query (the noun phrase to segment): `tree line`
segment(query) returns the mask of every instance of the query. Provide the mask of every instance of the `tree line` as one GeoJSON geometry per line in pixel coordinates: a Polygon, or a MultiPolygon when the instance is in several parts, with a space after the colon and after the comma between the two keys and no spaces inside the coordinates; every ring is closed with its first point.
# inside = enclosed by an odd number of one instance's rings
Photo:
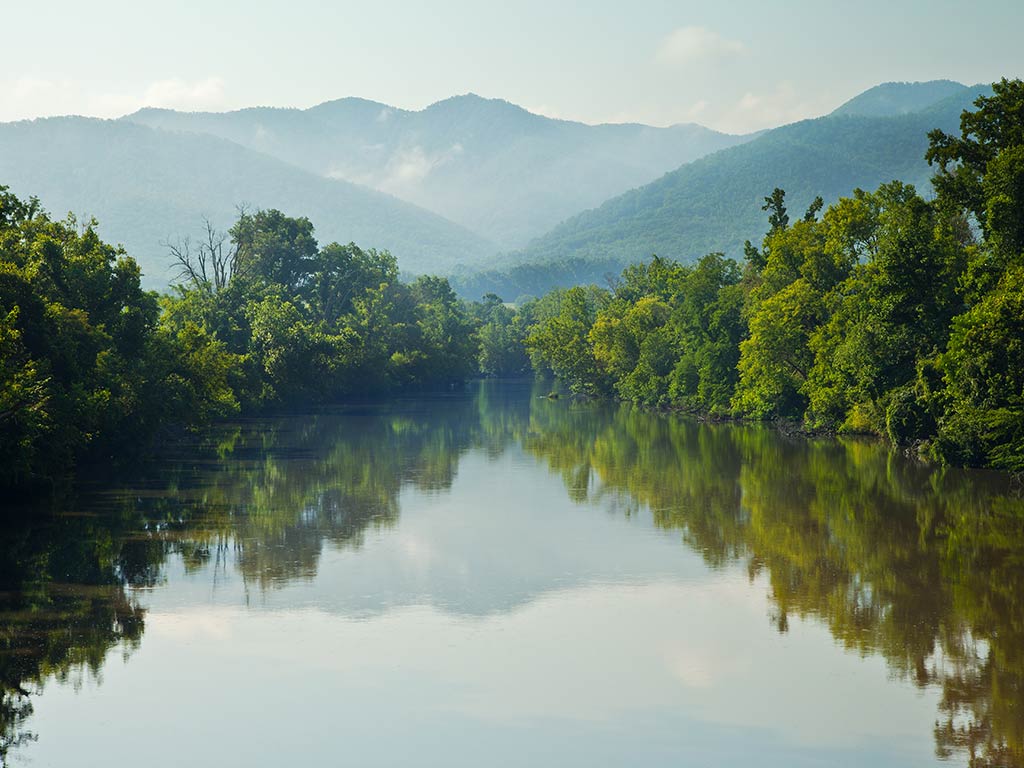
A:
{"type": "Polygon", "coordinates": [[[521,373],[530,364],[516,329],[523,319],[494,296],[469,305],[459,300],[446,279],[425,275],[409,283],[400,280],[396,259],[388,252],[335,243],[320,247],[309,219],[289,217],[276,210],[241,212],[230,232],[218,233],[209,223],[201,241],[180,240],[167,245],[181,274],[171,294],[161,295],[141,289],[139,266],[129,255],[98,238],[95,221],[54,220],[34,200],[24,201],[0,186],[0,487],[30,487],[62,475],[80,459],[94,461],[135,454],[172,427],[193,427],[239,414],[326,403],[352,397],[447,385],[479,373],[521,373]]]}
{"type": "Polygon", "coordinates": [[[1024,470],[1024,82],[1003,80],[961,117],[961,136],[931,132],[927,159],[937,167],[932,201],[899,181],[852,194],[825,209],[819,198],[800,218],[791,219],[782,189],[764,199],[770,228],[759,248],[748,242],[742,262],[712,253],[691,266],[658,257],[626,269],[609,289],[594,286],[557,290],[513,309],[492,293],[471,304],[460,300],[446,279],[427,275],[405,283],[391,254],[350,244],[318,244],[311,221],[276,211],[241,211],[230,231],[220,234],[208,223],[202,240],[169,243],[180,281],[168,296],[142,290],[137,262],[98,237],[95,223],[52,219],[34,198],[24,202],[0,186],[0,487],[29,485],[64,474],[76,461],[136,454],[169,427],[192,427],[237,414],[332,402],[348,397],[451,384],[475,375],[554,374],[579,393],[728,417],[794,420],[811,429],[880,435],[939,461],[1024,470]]]}
{"type": "Polygon", "coordinates": [[[791,218],[781,188],[764,200],[770,228],[759,248],[747,242],[743,263],[712,253],[691,266],[655,257],[648,263],[627,268],[611,289],[579,287],[551,293],[531,309],[536,318],[525,341],[536,367],[549,369],[580,394],[615,397],[649,406],[681,408],[715,416],[794,420],[808,429],[879,435],[938,461],[1024,470],[1024,82],[1003,80],[962,115],[960,136],[931,131],[926,159],[936,167],[934,199],[927,200],[911,186],[895,181],[868,192],[859,189],[825,209],[819,197],[800,218],[791,218]]]}

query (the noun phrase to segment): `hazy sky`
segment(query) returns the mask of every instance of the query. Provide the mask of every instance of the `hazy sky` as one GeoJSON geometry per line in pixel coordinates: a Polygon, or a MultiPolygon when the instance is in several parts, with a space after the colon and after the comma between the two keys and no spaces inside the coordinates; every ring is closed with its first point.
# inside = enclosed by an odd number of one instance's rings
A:
{"type": "Polygon", "coordinates": [[[145,105],[220,110],[260,104],[304,107],[343,96],[359,96],[415,110],[447,96],[469,92],[506,99],[547,115],[592,122],[635,121],[661,125],[692,121],[731,131],[749,131],[827,112],[863,89],[884,81],[948,78],[970,83],[1024,75],[1024,0],[899,0],[743,2],[518,0],[502,3],[461,0],[404,1],[292,0],[274,3],[251,0],[50,0],[3,4],[4,45],[0,53],[0,121],[68,113],[115,117],[145,105]]]}

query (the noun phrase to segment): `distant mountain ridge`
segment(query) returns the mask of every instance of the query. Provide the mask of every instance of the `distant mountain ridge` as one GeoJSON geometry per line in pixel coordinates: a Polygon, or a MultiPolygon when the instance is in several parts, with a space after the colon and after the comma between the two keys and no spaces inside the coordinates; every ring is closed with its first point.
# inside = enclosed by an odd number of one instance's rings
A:
{"type": "Polygon", "coordinates": [[[871,88],[849,100],[832,112],[832,116],[888,117],[918,112],[932,107],[950,98],[960,96],[972,91],[971,87],[949,80],[937,80],[925,82],[887,82],[871,88]]]}
{"type": "Polygon", "coordinates": [[[744,142],[751,137],[730,135],[692,124],[658,128],[636,124],[590,125],[540,116],[508,102],[469,94],[443,100],[416,112],[354,97],[330,101],[308,109],[253,108],[221,113],[143,109],[121,119],[159,129],[211,134],[275,157],[313,173],[372,187],[431,210],[510,250],[524,245],[566,218],[625,191],[658,178],[663,172],[722,148],[744,142]]]}
{"type": "Polygon", "coordinates": [[[653,254],[688,262],[715,251],[739,258],[744,240],[758,242],[766,229],[763,198],[777,186],[786,190],[790,211],[800,214],[818,194],[829,203],[859,187],[870,189],[897,178],[929,193],[932,171],[924,160],[929,129],[958,132],[960,115],[979,95],[992,92],[989,86],[965,86],[940,81],[865,92],[830,115],[771,129],[748,143],[723,150],[683,166],[642,187],[605,202],[600,206],[568,219],[518,253],[505,255],[509,264],[502,270],[462,271],[456,281],[464,295],[475,297],[491,290],[507,298],[540,294],[554,286],[603,281],[627,264],[649,258],[653,254]],[[859,110],[891,113],[880,116],[861,116],[859,110]]]}
{"type": "Polygon", "coordinates": [[[762,200],[776,185],[786,189],[791,210],[800,211],[818,193],[829,202],[858,186],[869,188],[897,177],[926,189],[931,172],[923,160],[928,129],[957,130],[960,112],[988,87],[933,80],[928,83],[886,83],[867,90],[824,117],[795,123],[751,136],[731,136],[688,124],[659,129],[635,124],[593,126],[543,117],[503,100],[467,95],[448,98],[417,112],[348,97],[306,109],[257,107],[226,113],[186,113],[148,108],[116,121],[64,117],[0,125],[0,181],[22,196],[39,195],[56,215],[68,210],[99,217],[103,237],[123,244],[142,262],[150,287],[165,287],[170,275],[163,240],[197,232],[204,214],[220,227],[229,227],[239,202],[310,217],[322,242],[336,240],[392,250],[406,272],[452,273],[465,296],[476,297],[491,289],[509,299],[561,285],[595,281],[653,253],[686,261],[715,250],[738,256],[744,239],[759,240],[765,228],[762,200]],[[474,231],[397,197],[398,192],[425,200],[436,210],[448,207],[477,223],[474,231]],[[543,233],[518,250],[507,245],[544,225],[543,233]],[[395,195],[370,190],[359,181],[393,189],[395,195]]]}
{"type": "Polygon", "coordinates": [[[0,181],[20,196],[38,195],[55,216],[69,211],[98,218],[103,238],[123,244],[142,265],[148,287],[164,288],[174,275],[163,241],[199,232],[205,215],[219,228],[227,229],[237,216],[236,206],[246,203],[258,208],[277,207],[289,215],[310,217],[321,243],[335,240],[392,250],[404,270],[416,273],[445,271],[457,263],[479,263],[496,253],[496,245],[437,215],[382,193],[343,181],[321,177],[223,139],[206,135],[162,131],[129,122],[67,117],[0,124],[0,181]]]}

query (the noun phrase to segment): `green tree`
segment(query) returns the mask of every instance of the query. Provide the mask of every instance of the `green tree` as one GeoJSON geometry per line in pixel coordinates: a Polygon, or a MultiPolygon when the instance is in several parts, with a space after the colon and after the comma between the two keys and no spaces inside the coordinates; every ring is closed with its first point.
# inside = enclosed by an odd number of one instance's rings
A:
{"type": "Polygon", "coordinates": [[[815,361],[804,390],[808,396],[811,422],[886,435],[899,443],[927,436],[936,427],[915,399],[914,384],[920,362],[944,349],[951,319],[962,306],[957,290],[963,263],[957,242],[941,227],[941,217],[936,208],[919,197],[912,187],[894,182],[869,195],[862,194],[850,202],[846,216],[826,216],[830,242],[840,243],[840,251],[858,257],[847,277],[830,296],[830,319],[810,339],[815,361]]]}
{"type": "Polygon", "coordinates": [[[409,288],[417,308],[418,350],[426,363],[419,377],[423,382],[449,383],[462,380],[476,372],[478,365],[478,349],[473,336],[473,328],[461,302],[455,294],[446,278],[430,276],[420,276],[409,288]]]}
{"type": "Polygon", "coordinates": [[[993,85],[993,95],[981,97],[975,102],[976,111],[965,110],[960,117],[961,135],[956,137],[937,129],[928,134],[929,148],[926,154],[927,162],[939,166],[933,182],[940,199],[949,204],[965,209],[974,216],[987,236],[998,230],[1020,231],[1020,222],[1024,215],[1019,204],[1013,221],[989,217],[989,196],[985,190],[985,180],[989,173],[990,164],[1004,151],[1024,146],[1024,81],[1003,79],[993,85]]]}
{"type": "Polygon", "coordinates": [[[727,412],[738,378],[739,345],[748,332],[742,314],[744,295],[739,265],[721,254],[709,254],[701,259],[682,281],[675,299],[671,323],[680,353],[672,373],[669,394],[673,403],[713,413],[727,412]]]}
{"type": "Polygon", "coordinates": [[[733,404],[740,412],[759,418],[783,417],[801,418],[807,403],[802,390],[814,358],[809,347],[810,334],[819,325],[823,310],[822,297],[803,279],[798,279],[761,303],[749,322],[749,337],[740,343],[739,380],[733,404]]]}
{"type": "Polygon", "coordinates": [[[469,309],[471,317],[478,327],[477,332],[479,371],[486,376],[515,376],[529,372],[531,368],[525,345],[527,322],[526,311],[514,309],[504,304],[495,293],[484,295],[482,302],[474,302],[469,309]]]}
{"type": "Polygon", "coordinates": [[[947,386],[947,408],[942,421],[940,456],[970,464],[986,464],[1018,471],[1024,470],[1024,267],[1016,267],[1007,272],[997,287],[966,313],[955,319],[947,351],[941,360],[947,386]]]}
{"type": "Polygon", "coordinates": [[[773,190],[771,195],[764,198],[764,204],[761,209],[769,213],[769,224],[771,232],[785,230],[789,225],[789,218],[785,203],[785,191],[778,187],[773,190]]]}
{"type": "Polygon", "coordinates": [[[87,452],[95,456],[116,452],[117,447],[145,441],[166,414],[162,402],[164,370],[156,353],[157,296],[141,290],[139,266],[118,249],[101,242],[91,221],[80,227],[72,217],[63,222],[52,221],[33,200],[23,203],[0,187],[0,374],[0,396],[3,400],[0,421],[4,447],[15,446],[11,460],[0,467],[0,483],[23,482],[71,467],[78,456],[87,452]]]}
{"type": "Polygon", "coordinates": [[[318,251],[317,243],[314,237],[312,224],[306,217],[292,218],[275,209],[252,212],[243,211],[229,233],[237,250],[238,274],[250,280],[259,279],[284,286],[287,290],[292,291],[306,284],[315,267],[318,251]]]}
{"type": "Polygon", "coordinates": [[[551,308],[544,307],[542,317],[531,328],[527,341],[527,348],[540,364],[549,366],[553,373],[567,382],[573,391],[593,395],[606,394],[609,390],[609,382],[599,367],[593,353],[593,344],[589,335],[599,311],[609,299],[607,293],[598,289],[574,288],[548,296],[551,308]]]}

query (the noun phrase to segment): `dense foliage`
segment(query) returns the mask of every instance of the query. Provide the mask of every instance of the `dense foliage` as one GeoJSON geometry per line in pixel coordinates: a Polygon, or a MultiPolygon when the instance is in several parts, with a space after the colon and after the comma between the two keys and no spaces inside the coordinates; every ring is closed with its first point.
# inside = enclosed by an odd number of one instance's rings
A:
{"type": "Polygon", "coordinates": [[[533,357],[582,393],[614,396],[646,405],[680,407],[710,414],[799,421],[811,428],[876,434],[943,460],[1024,471],[1024,82],[1003,80],[962,115],[960,136],[931,131],[926,159],[936,165],[936,199],[928,202],[910,185],[892,181],[869,193],[859,189],[826,209],[818,197],[800,219],[791,220],[781,188],[765,199],[770,228],[760,249],[747,243],[744,265],[714,253],[689,266],[657,258],[645,265],[628,268],[611,290],[573,288],[546,296],[527,341],[533,357]]]}
{"type": "Polygon", "coordinates": [[[208,226],[202,242],[180,241],[171,247],[181,279],[173,294],[161,297],[141,289],[139,266],[122,251],[100,241],[93,222],[55,221],[41,211],[36,199],[25,203],[0,187],[0,486],[24,485],[61,475],[82,456],[95,460],[139,453],[162,427],[194,425],[243,412],[326,403],[350,396],[386,393],[405,388],[446,385],[483,371],[491,375],[521,373],[528,365],[523,346],[525,313],[517,316],[494,297],[467,308],[443,278],[424,276],[409,284],[400,281],[396,261],[389,253],[334,243],[319,247],[309,219],[288,217],[276,210],[243,212],[227,236],[208,226]]]}
{"type": "Polygon", "coordinates": [[[714,252],[690,266],[659,258],[627,269],[607,287],[560,289],[512,309],[492,293],[472,305],[459,299],[446,279],[426,276],[404,283],[389,252],[316,241],[312,222],[273,210],[243,211],[227,235],[208,226],[201,242],[179,241],[171,247],[181,282],[168,297],[142,291],[138,265],[121,250],[102,243],[92,222],[56,221],[0,187],[0,486],[60,475],[78,458],[137,453],[165,425],[192,425],[242,412],[311,405],[406,388],[448,384],[476,375],[554,374],[579,393],[710,414],[796,421],[816,430],[874,433],[943,461],[1023,470],[1024,462],[1024,83],[1004,80],[962,115],[960,136],[930,132],[927,160],[936,166],[934,201],[925,200],[912,186],[895,181],[841,199],[825,209],[819,196],[800,217],[791,216],[781,188],[763,200],[770,228],[759,249],[747,243],[744,264],[714,252]]]}

